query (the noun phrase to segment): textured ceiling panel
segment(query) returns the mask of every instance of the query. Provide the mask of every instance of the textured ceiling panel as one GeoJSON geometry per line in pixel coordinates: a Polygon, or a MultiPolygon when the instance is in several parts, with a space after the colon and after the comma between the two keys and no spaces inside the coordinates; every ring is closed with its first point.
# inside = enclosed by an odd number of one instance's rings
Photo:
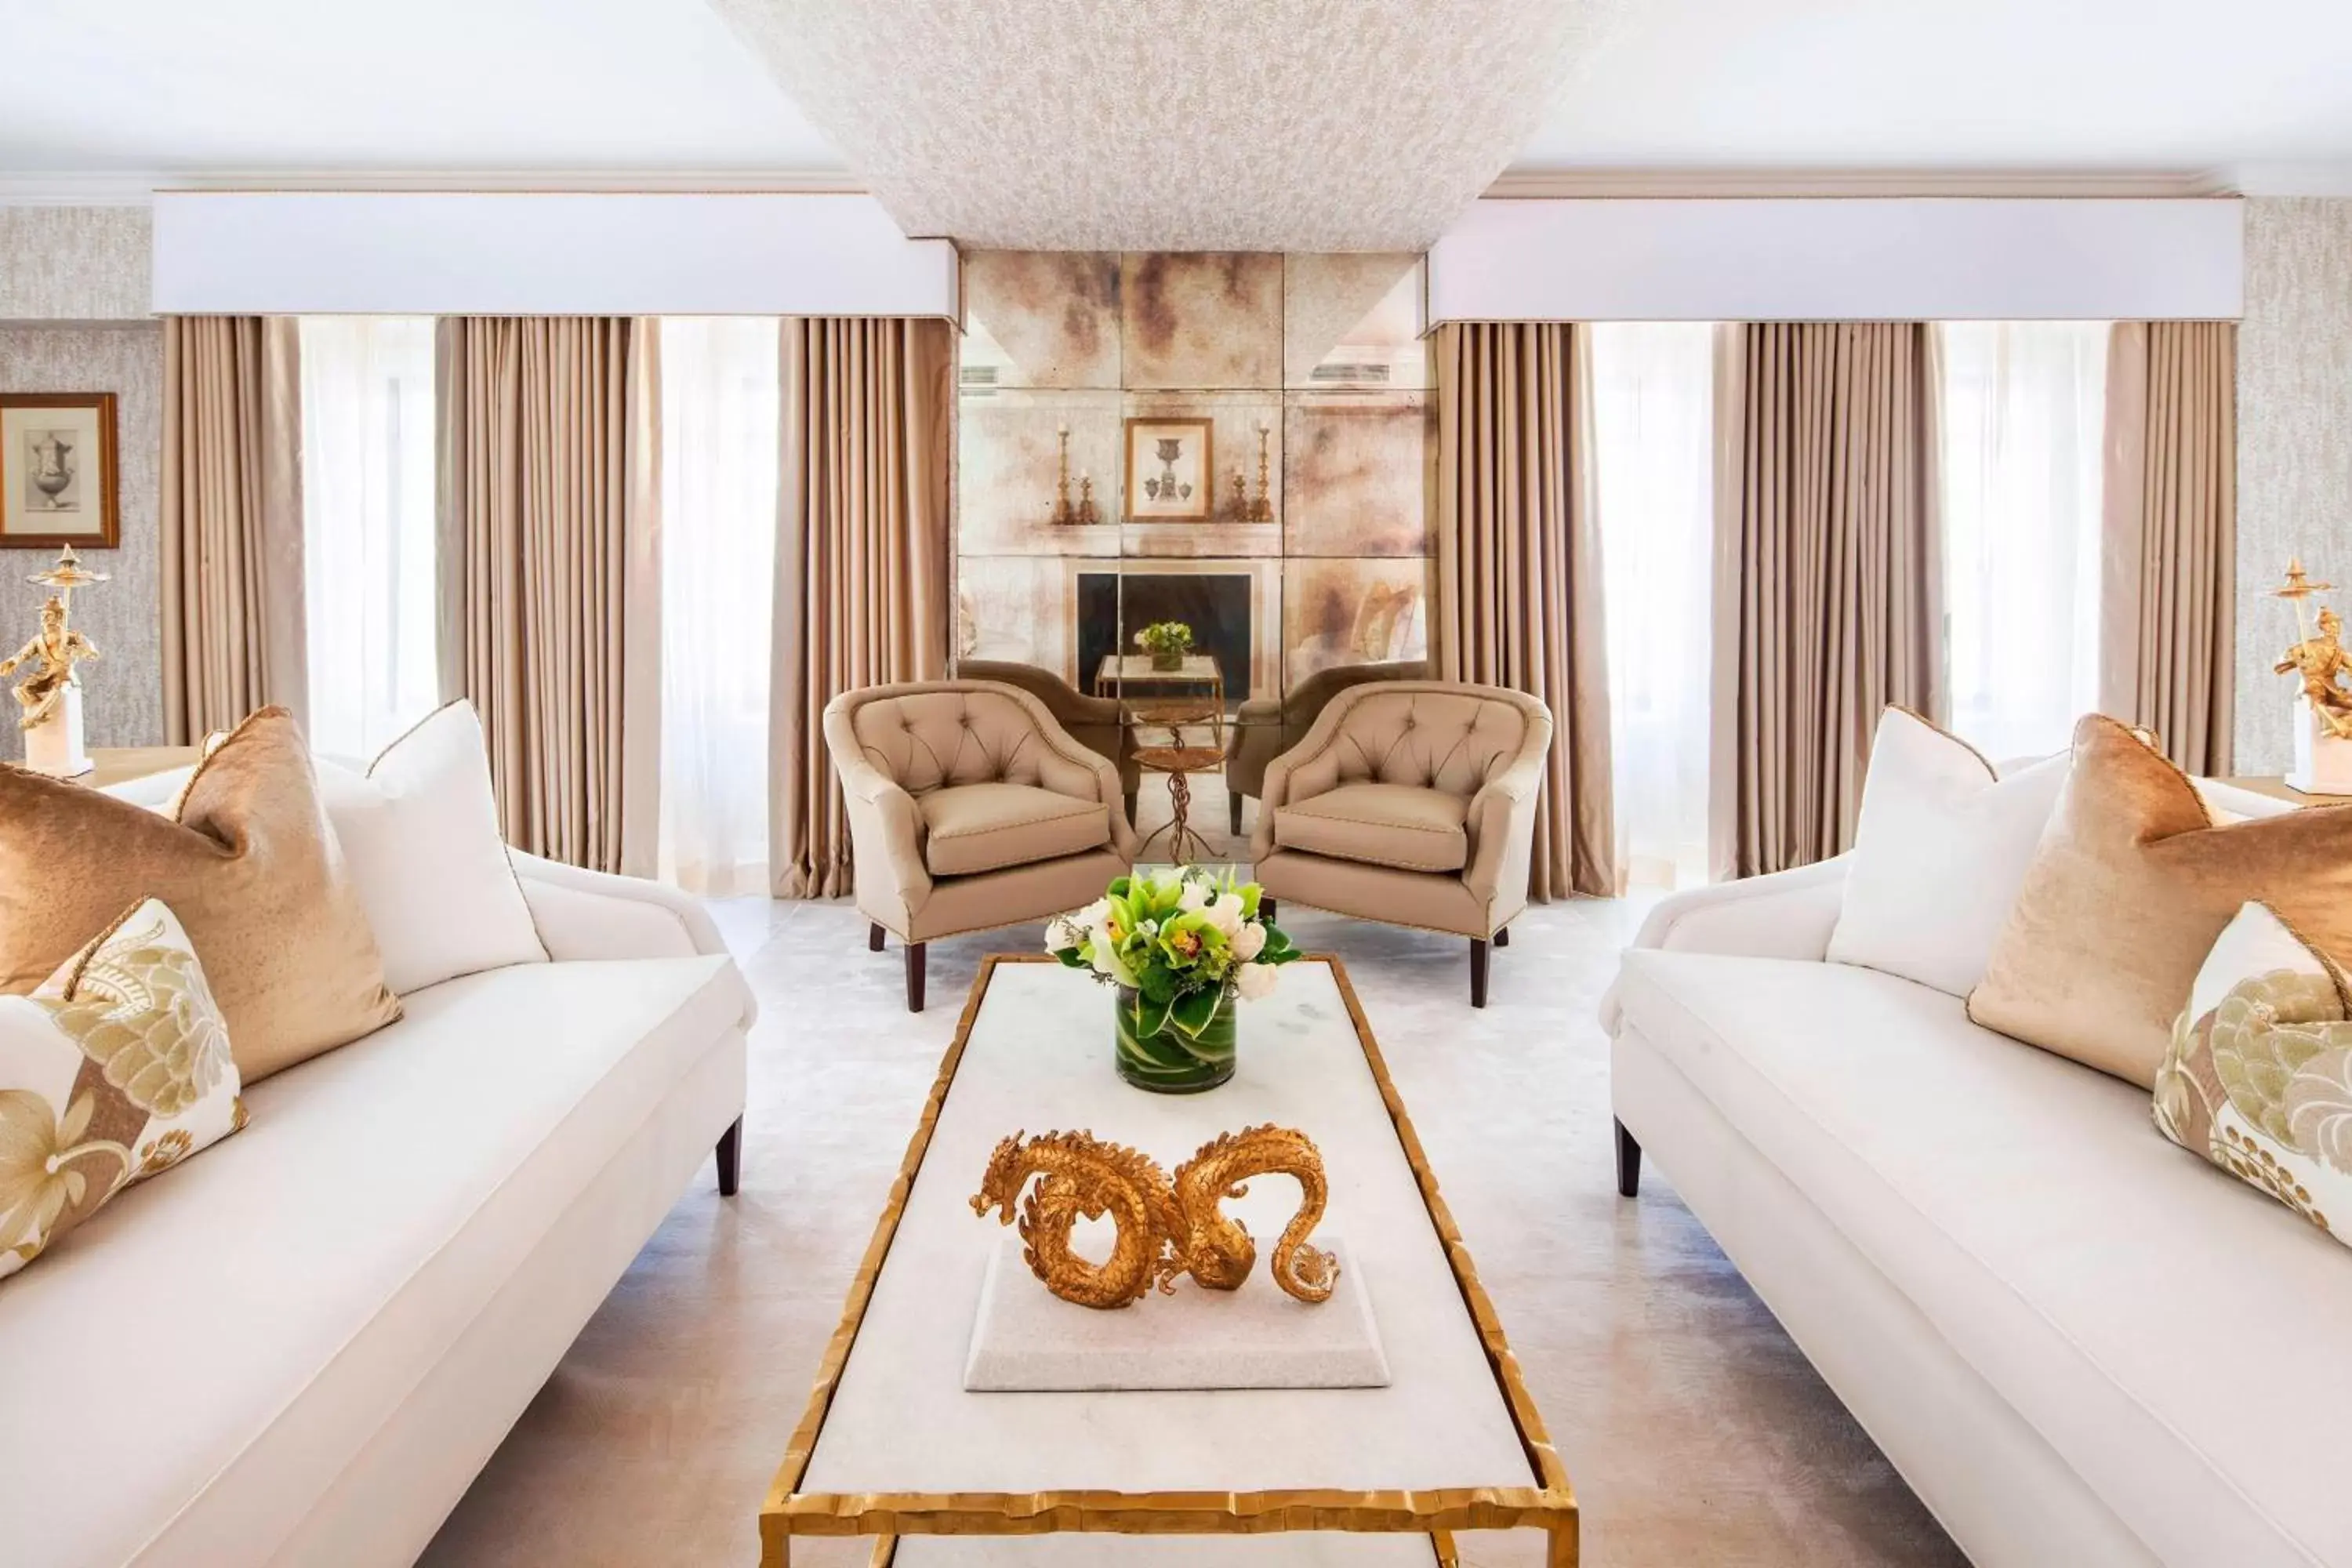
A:
{"type": "Polygon", "coordinates": [[[1032,250],[1421,250],[1507,165],[1542,117],[1557,85],[1618,0],[1263,0],[1245,5],[1195,0],[1142,5],[1133,0],[713,0],[808,117],[843,153],[910,236],[948,236],[967,246],[1032,250]]]}

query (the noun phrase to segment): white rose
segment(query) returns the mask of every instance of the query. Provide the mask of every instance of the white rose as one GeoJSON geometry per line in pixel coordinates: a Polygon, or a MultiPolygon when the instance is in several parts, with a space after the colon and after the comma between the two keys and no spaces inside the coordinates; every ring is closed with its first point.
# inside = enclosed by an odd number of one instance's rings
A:
{"type": "Polygon", "coordinates": [[[1213,896],[1210,890],[1198,882],[1186,882],[1178,900],[1179,910],[1185,911],[1196,911],[1204,909],[1213,896]]]}
{"type": "Polygon", "coordinates": [[[1072,923],[1079,927],[1090,929],[1100,928],[1109,917],[1110,906],[1108,898],[1101,898],[1067,917],[1072,923]]]}
{"type": "Polygon", "coordinates": [[[1271,994],[1278,977],[1278,969],[1271,964],[1245,963],[1236,972],[1236,985],[1241,998],[1255,1000],[1271,994]]]}
{"type": "Polygon", "coordinates": [[[1235,959],[1245,962],[1255,959],[1264,949],[1266,940],[1265,927],[1254,921],[1242,923],[1238,931],[1231,934],[1230,948],[1235,959]]]}
{"type": "Polygon", "coordinates": [[[1240,931],[1244,923],[1238,897],[1229,894],[1217,899],[1203,910],[1204,914],[1220,931],[1230,939],[1240,931]]]}

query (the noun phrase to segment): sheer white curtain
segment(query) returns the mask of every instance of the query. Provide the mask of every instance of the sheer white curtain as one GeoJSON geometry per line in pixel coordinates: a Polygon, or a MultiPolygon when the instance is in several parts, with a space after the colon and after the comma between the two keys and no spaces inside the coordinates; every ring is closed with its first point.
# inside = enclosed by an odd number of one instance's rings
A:
{"type": "Polygon", "coordinates": [[[436,591],[436,451],[434,322],[424,317],[319,317],[299,321],[302,416],[303,509],[310,742],[322,753],[362,759],[370,758],[438,705],[436,591]]]}
{"type": "Polygon", "coordinates": [[[1711,550],[1714,512],[1714,327],[1707,323],[1603,323],[1591,327],[1595,424],[1595,470],[1605,570],[1616,810],[1629,881],[1673,887],[1706,879],[1711,550]]]}
{"type": "Polygon", "coordinates": [[[1947,645],[1952,728],[1996,762],[2063,750],[2077,717],[2096,707],[2103,440],[2108,324],[2101,322],[1988,321],[1941,324],[1947,645]]]}
{"type": "Polygon", "coordinates": [[[668,318],[661,322],[663,540],[663,655],[660,874],[688,891],[718,897],[767,892],[770,626],[782,430],[779,323],[772,318],[668,318]]]}

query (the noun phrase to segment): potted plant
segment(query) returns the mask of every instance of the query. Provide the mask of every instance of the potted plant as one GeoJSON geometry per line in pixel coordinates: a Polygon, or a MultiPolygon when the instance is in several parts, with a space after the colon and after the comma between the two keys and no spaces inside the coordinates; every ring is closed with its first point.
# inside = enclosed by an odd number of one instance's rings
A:
{"type": "Polygon", "coordinates": [[[1191,627],[1183,622],[1163,621],[1147,626],[1136,634],[1133,641],[1150,655],[1152,669],[1160,671],[1178,671],[1193,646],[1193,635],[1191,627]]]}
{"type": "Polygon", "coordinates": [[[1085,969],[1116,990],[1116,1065],[1122,1079],[1142,1089],[1167,1093],[1198,1092],[1225,1082],[1234,1072],[1237,1001],[1265,996],[1272,991],[1279,967],[1300,956],[1285,933],[1260,916],[1260,886],[1188,868],[1155,875],[1117,878],[1096,903],[1049,922],[1046,947],[1066,967],[1085,969]]]}

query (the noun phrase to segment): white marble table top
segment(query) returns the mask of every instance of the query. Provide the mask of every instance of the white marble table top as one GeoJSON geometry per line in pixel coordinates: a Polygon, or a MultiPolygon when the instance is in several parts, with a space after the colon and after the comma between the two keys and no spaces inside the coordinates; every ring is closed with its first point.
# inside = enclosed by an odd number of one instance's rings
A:
{"type": "MultiPolygon", "coordinates": [[[[1416,1493],[1500,1488],[1525,1500],[1543,1488],[1329,963],[1312,960],[1287,967],[1273,997],[1242,1005],[1236,1078],[1205,1095],[1160,1097],[1126,1086],[1113,1071],[1111,996],[1081,973],[1046,963],[999,963],[982,973],[982,1000],[793,1496],[796,1501],[891,1494],[894,1506],[955,1494],[1034,1499],[1043,1493],[1416,1493]],[[1385,1388],[982,1393],[962,1387],[975,1309],[1002,1227],[969,1206],[994,1143],[1016,1131],[1081,1130],[1144,1150],[1170,1169],[1216,1133],[1269,1121],[1301,1129],[1321,1147],[1331,1190],[1327,1220],[1360,1258],[1391,1378],[1385,1388]]],[[[1396,1561],[1396,1542],[1319,1535],[1250,1562],[1396,1561]]],[[[1278,1234],[1297,1200],[1294,1183],[1268,1179],[1226,1207],[1263,1238],[1278,1234]]],[[[984,1554],[989,1562],[1062,1562],[1031,1538],[1029,1550],[984,1554]]],[[[937,1542],[908,1533],[900,1562],[929,1561],[937,1542]]]]}

